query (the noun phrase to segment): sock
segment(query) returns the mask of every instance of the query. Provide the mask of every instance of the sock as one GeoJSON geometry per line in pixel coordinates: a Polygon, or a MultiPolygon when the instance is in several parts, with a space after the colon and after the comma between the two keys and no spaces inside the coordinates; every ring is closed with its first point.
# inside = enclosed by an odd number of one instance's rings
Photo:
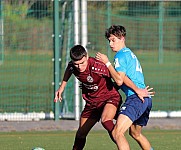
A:
{"type": "Polygon", "coordinates": [[[86,138],[80,138],[76,137],[74,142],[73,149],[74,150],[83,150],[84,147],[86,142],[86,138]]]}
{"type": "Polygon", "coordinates": [[[109,132],[113,132],[112,131],[114,127],[114,124],[112,120],[108,120],[102,123],[102,124],[105,129],[109,132]]]}
{"type": "Polygon", "coordinates": [[[114,124],[112,120],[107,120],[109,121],[106,121],[102,123],[103,127],[107,130],[112,141],[115,143],[115,141],[112,135],[112,131],[114,127],[114,124]]]}

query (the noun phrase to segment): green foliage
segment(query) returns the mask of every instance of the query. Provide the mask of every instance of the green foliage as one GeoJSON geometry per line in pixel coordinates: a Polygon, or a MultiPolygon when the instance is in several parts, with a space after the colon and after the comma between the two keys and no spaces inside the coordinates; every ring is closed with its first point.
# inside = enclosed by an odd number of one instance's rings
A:
{"type": "Polygon", "coordinates": [[[20,5],[13,5],[8,4],[4,5],[4,10],[5,18],[8,18],[13,21],[17,21],[21,19],[21,18],[25,18],[27,14],[28,10],[28,5],[24,4],[20,5]]]}
{"type": "Polygon", "coordinates": [[[6,49],[15,51],[16,50],[27,50],[31,49],[36,50],[52,49],[53,45],[52,46],[53,43],[51,35],[53,30],[53,24],[51,19],[49,18],[38,19],[34,18],[28,18],[27,15],[29,7],[26,3],[25,4],[19,5],[12,5],[8,4],[4,5],[4,10],[3,14],[4,14],[4,41],[4,45],[6,49]],[[44,44],[42,46],[41,42],[42,43],[44,44]]]}

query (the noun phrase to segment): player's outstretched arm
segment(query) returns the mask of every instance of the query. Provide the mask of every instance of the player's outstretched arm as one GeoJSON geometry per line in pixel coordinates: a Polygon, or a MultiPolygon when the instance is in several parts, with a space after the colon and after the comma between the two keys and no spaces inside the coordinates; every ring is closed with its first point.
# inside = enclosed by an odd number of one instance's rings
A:
{"type": "Polygon", "coordinates": [[[62,99],[62,94],[65,88],[67,82],[63,81],[62,82],[59,88],[56,92],[55,95],[54,102],[56,102],[60,101],[61,103],[62,99]]]}
{"type": "Polygon", "coordinates": [[[59,88],[55,93],[54,103],[55,102],[56,102],[60,101],[61,103],[62,99],[62,94],[70,77],[72,74],[72,73],[69,68],[70,67],[67,67],[65,72],[64,75],[62,82],[59,88]]]}

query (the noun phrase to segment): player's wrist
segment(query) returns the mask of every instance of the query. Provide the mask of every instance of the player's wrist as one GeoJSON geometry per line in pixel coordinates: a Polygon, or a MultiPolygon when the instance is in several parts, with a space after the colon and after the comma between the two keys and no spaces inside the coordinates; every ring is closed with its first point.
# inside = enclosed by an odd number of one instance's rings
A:
{"type": "Polygon", "coordinates": [[[110,61],[109,61],[105,64],[107,68],[111,65],[110,61]]]}

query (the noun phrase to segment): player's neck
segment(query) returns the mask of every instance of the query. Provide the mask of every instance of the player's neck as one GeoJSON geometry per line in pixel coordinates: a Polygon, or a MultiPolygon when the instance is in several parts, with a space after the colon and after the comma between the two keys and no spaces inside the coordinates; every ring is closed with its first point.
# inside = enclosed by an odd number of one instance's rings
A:
{"type": "Polygon", "coordinates": [[[126,45],[124,45],[119,49],[122,50],[126,48],[126,45]]]}

